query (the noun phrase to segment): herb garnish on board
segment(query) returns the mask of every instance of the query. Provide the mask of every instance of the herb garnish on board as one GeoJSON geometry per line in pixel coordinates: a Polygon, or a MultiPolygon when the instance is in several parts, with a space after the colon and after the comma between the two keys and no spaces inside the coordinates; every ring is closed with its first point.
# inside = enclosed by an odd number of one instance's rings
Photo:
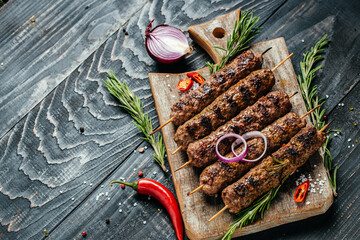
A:
{"type": "Polygon", "coordinates": [[[210,71],[210,75],[218,71],[226,65],[230,61],[234,58],[242,51],[250,48],[250,45],[245,45],[255,38],[255,36],[259,33],[261,28],[255,26],[261,18],[259,17],[253,17],[253,11],[248,11],[246,12],[241,12],[240,19],[236,20],[234,28],[232,33],[227,39],[226,49],[217,46],[213,46],[216,51],[222,58],[221,62],[217,64],[213,65],[212,63],[208,62],[206,64],[210,71]],[[223,55],[219,50],[224,51],[223,55]]]}

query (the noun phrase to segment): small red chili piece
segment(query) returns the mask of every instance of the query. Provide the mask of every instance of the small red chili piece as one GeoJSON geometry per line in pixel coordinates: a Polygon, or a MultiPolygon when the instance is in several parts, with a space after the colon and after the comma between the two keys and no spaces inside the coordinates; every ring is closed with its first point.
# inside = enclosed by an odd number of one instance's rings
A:
{"type": "Polygon", "coordinates": [[[121,184],[121,188],[124,189],[125,189],[125,184],[121,184]]]}
{"type": "Polygon", "coordinates": [[[285,147],[286,145],[287,144],[283,144],[282,147],[285,147]]]}
{"type": "Polygon", "coordinates": [[[179,206],[174,195],[164,186],[160,183],[156,181],[149,179],[140,179],[132,183],[128,183],[120,181],[111,181],[110,186],[114,183],[124,184],[131,187],[136,191],[141,194],[150,195],[156,199],[165,207],[169,214],[173,224],[176,235],[178,240],[183,240],[183,224],[179,206]]]}
{"type": "Polygon", "coordinates": [[[205,80],[199,73],[195,72],[189,72],[191,73],[187,73],[187,76],[191,78],[193,80],[199,83],[200,84],[204,83],[205,81],[205,80]]]}
{"type": "Polygon", "coordinates": [[[86,232],[82,232],[82,236],[85,237],[86,237],[87,233],[86,232]]]}
{"type": "Polygon", "coordinates": [[[143,176],[143,172],[141,171],[139,171],[138,174],[139,177],[142,177],[143,176]]]}
{"type": "Polygon", "coordinates": [[[304,200],[309,187],[310,181],[308,180],[306,181],[300,185],[298,187],[296,190],[294,197],[295,202],[302,202],[304,200]]]}
{"type": "Polygon", "coordinates": [[[178,90],[182,91],[184,92],[188,90],[192,87],[193,83],[193,81],[192,80],[188,78],[183,78],[185,79],[180,80],[177,85],[178,90]]]}

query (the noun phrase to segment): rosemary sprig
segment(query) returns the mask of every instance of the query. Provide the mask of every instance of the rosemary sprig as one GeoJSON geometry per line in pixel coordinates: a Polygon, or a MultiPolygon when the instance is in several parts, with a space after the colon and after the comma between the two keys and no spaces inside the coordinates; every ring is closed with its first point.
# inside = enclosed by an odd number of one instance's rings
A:
{"type": "MultiPolygon", "coordinates": [[[[301,75],[298,75],[297,77],[306,106],[308,111],[316,106],[320,104],[322,105],[326,102],[324,98],[319,99],[317,89],[317,85],[313,85],[312,83],[315,77],[316,77],[315,72],[322,68],[322,64],[317,66],[315,65],[324,58],[321,54],[325,51],[324,47],[329,44],[330,40],[326,40],[327,36],[328,35],[324,35],[321,40],[316,43],[314,47],[309,51],[304,54],[303,62],[300,62],[301,71],[301,75]]],[[[331,135],[329,135],[322,149],[324,153],[324,165],[327,172],[327,176],[329,180],[334,196],[337,196],[336,187],[336,174],[338,169],[338,165],[332,170],[332,155],[327,147],[331,135]]],[[[315,110],[310,116],[310,120],[317,129],[321,129],[326,124],[323,118],[325,110],[320,107],[315,110]]]]}
{"type": "Polygon", "coordinates": [[[149,134],[153,131],[151,120],[148,115],[149,114],[144,114],[143,107],[143,103],[141,103],[139,98],[130,90],[126,83],[122,83],[118,80],[113,71],[109,71],[107,79],[104,82],[109,92],[118,99],[120,103],[120,107],[124,108],[130,115],[134,119],[133,123],[141,130],[144,135],[143,139],[147,141],[151,145],[154,150],[153,156],[155,161],[159,163],[163,171],[168,171],[167,170],[164,164],[165,154],[166,150],[163,141],[162,137],[159,133],[157,137],[149,134]]]}
{"type": "Polygon", "coordinates": [[[220,47],[214,46],[214,48],[217,52],[222,58],[221,63],[213,65],[212,63],[208,62],[206,64],[209,68],[211,74],[215,73],[226,65],[230,61],[240,52],[251,47],[247,45],[251,40],[255,38],[255,35],[259,33],[261,28],[255,26],[261,18],[259,17],[253,17],[253,11],[241,12],[240,19],[236,20],[234,28],[232,34],[227,38],[227,42],[226,49],[220,47]],[[219,50],[223,51],[223,54],[220,53],[219,50]]]}
{"type": "Polygon", "coordinates": [[[288,177],[284,178],[284,179],[281,184],[276,187],[273,188],[266,193],[260,198],[253,203],[248,207],[237,213],[237,217],[234,222],[229,228],[227,233],[223,236],[222,240],[230,240],[232,237],[237,228],[242,229],[242,227],[254,222],[256,216],[260,215],[261,218],[263,218],[264,212],[269,209],[271,201],[274,199],[277,194],[283,183],[287,178],[288,177]]]}

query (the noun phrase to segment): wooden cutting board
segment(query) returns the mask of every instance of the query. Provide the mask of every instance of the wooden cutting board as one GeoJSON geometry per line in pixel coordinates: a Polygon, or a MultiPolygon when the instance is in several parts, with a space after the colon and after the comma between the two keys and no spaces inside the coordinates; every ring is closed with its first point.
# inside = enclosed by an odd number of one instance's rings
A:
{"type": "MultiPolygon", "coordinates": [[[[322,155],[318,153],[311,157],[308,162],[289,178],[281,189],[263,218],[235,233],[233,237],[253,233],[320,214],[325,213],[333,201],[331,189],[326,176],[322,155]],[[315,185],[316,193],[309,191],[305,203],[297,203],[292,200],[296,189],[296,181],[301,174],[313,178],[312,182],[326,180],[323,186],[315,185]],[[318,192],[323,188],[322,194],[318,192]]],[[[225,206],[220,198],[208,197],[200,191],[188,197],[187,193],[199,186],[199,177],[202,170],[189,166],[177,172],[173,172],[188,160],[185,152],[180,152],[174,155],[170,154],[178,147],[173,139],[176,129],[171,123],[162,129],[165,144],[174,184],[185,226],[187,236],[191,239],[219,239],[226,233],[227,229],[234,220],[234,216],[226,211],[209,224],[207,220],[225,206]]],[[[226,36],[230,34],[240,10],[237,10],[226,15],[220,17],[208,23],[190,27],[189,32],[191,37],[208,52],[215,62],[219,62],[220,58],[211,46],[226,46],[226,36]],[[218,38],[223,33],[225,33],[223,38],[218,38]]],[[[178,81],[186,77],[186,73],[177,74],[159,73],[150,73],[149,76],[156,107],[161,125],[169,119],[172,105],[181,98],[182,93],[178,91],[176,86],[178,81]]],[[[299,91],[291,100],[293,111],[301,115],[307,112],[302,98],[291,61],[287,61],[275,71],[276,84],[272,89],[283,91],[289,94],[299,91]]],[[[256,55],[271,47],[273,48],[263,56],[263,68],[271,69],[289,54],[284,38],[278,38],[268,41],[255,44],[250,47],[256,55]]],[[[196,70],[208,78],[210,73],[207,68],[196,70]]]]}

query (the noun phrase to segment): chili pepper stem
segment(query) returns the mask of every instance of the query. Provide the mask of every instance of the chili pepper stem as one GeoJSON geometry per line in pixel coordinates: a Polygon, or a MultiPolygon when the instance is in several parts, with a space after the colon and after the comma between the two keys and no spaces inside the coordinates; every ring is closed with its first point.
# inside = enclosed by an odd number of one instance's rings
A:
{"type": "Polygon", "coordinates": [[[113,181],[110,183],[110,187],[113,187],[111,186],[115,183],[123,184],[132,188],[135,190],[137,190],[138,186],[138,185],[137,181],[133,182],[134,183],[129,183],[121,181],[113,181]]]}

